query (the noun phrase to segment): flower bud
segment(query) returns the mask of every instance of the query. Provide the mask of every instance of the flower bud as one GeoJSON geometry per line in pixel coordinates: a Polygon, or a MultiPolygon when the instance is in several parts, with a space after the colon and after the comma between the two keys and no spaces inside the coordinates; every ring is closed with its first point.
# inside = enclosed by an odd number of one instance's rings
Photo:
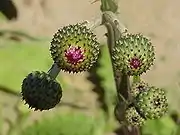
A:
{"type": "Polygon", "coordinates": [[[149,90],[149,88],[148,84],[143,81],[138,82],[134,83],[133,83],[130,91],[130,95],[134,98],[138,96],[137,95],[141,92],[144,92],[148,90],[149,90]]]}
{"type": "Polygon", "coordinates": [[[97,41],[96,35],[93,34],[90,29],[89,29],[84,25],[80,24],[76,24],[74,25],[69,25],[62,28],[57,31],[54,35],[51,44],[50,49],[51,55],[54,61],[62,70],[75,73],[89,70],[96,62],[98,58],[99,54],[99,44],[97,41]]]}
{"type": "Polygon", "coordinates": [[[138,127],[143,125],[145,123],[145,119],[136,111],[135,107],[130,107],[126,110],[125,115],[125,119],[127,124],[130,125],[134,126],[138,126],[138,127]]]}
{"type": "Polygon", "coordinates": [[[135,75],[141,75],[142,73],[147,71],[153,64],[155,57],[154,48],[151,43],[149,39],[140,34],[125,34],[127,35],[122,35],[118,41],[116,43],[113,49],[112,57],[114,66],[116,70],[121,72],[132,76],[135,75]]]}
{"type": "Polygon", "coordinates": [[[137,96],[135,103],[136,109],[138,109],[141,114],[145,117],[151,119],[155,119],[160,118],[165,114],[167,113],[168,109],[168,103],[167,98],[165,94],[165,91],[163,89],[152,87],[150,87],[150,89],[148,91],[142,92],[137,96]]]}
{"type": "Polygon", "coordinates": [[[34,108],[34,110],[40,110],[40,111],[44,110],[48,110],[54,107],[60,102],[62,95],[62,90],[60,84],[54,80],[47,74],[44,72],[36,71],[29,74],[28,75],[23,81],[22,85],[22,89],[21,94],[22,94],[22,98],[29,106],[29,108],[34,108]]]}

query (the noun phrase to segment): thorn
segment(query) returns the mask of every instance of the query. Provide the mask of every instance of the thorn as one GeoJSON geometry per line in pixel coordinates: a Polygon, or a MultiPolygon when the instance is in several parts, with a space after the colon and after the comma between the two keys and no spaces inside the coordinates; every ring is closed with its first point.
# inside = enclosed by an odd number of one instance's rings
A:
{"type": "Polygon", "coordinates": [[[95,0],[90,3],[93,4],[101,0],[95,0]]]}

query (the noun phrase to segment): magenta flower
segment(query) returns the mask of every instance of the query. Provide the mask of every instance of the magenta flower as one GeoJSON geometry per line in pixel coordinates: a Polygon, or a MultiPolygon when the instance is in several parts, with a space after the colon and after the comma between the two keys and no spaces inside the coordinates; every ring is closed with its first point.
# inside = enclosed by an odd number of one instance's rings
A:
{"type": "Polygon", "coordinates": [[[127,33],[129,34],[122,35],[118,41],[117,40],[112,53],[113,64],[116,70],[122,72],[131,76],[135,76],[140,75],[143,73],[147,72],[154,63],[155,55],[154,47],[149,39],[144,36],[141,34],[133,34],[127,33]]]}
{"type": "Polygon", "coordinates": [[[60,29],[55,33],[51,43],[50,51],[53,59],[56,64],[61,68],[61,70],[68,72],[76,73],[84,71],[88,71],[96,62],[98,58],[100,47],[99,49],[99,44],[97,41],[96,35],[93,34],[90,29],[89,29],[84,25],[78,24],[74,24],[76,25],[69,25],[64,27],[60,29]]]}
{"type": "Polygon", "coordinates": [[[65,49],[65,57],[67,58],[67,62],[72,64],[76,65],[81,62],[83,61],[84,57],[84,52],[82,48],[81,50],[81,47],[70,46],[66,51],[65,49]]]}
{"type": "Polygon", "coordinates": [[[133,58],[130,60],[130,64],[131,68],[137,69],[138,68],[141,66],[141,61],[137,58],[133,58]]]}

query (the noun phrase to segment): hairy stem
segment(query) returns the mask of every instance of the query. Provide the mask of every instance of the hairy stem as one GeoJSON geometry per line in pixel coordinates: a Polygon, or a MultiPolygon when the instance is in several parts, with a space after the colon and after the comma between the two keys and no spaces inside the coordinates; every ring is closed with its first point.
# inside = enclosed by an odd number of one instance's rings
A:
{"type": "Polygon", "coordinates": [[[100,7],[102,12],[108,11],[112,11],[112,12],[116,13],[118,9],[118,0],[101,0],[101,7],[100,7]]]}
{"type": "MultiPolygon", "coordinates": [[[[112,48],[114,47],[116,41],[119,39],[120,35],[127,31],[127,29],[122,25],[118,25],[120,24],[118,19],[114,14],[114,13],[107,11],[109,12],[104,12],[103,17],[103,21],[102,23],[106,26],[108,34],[107,36],[109,52],[112,59],[112,48]]],[[[123,100],[124,100],[123,97],[126,99],[128,98],[127,94],[129,85],[129,77],[127,75],[123,75],[122,73],[116,71],[113,66],[112,60],[111,59],[111,63],[113,68],[114,75],[118,97],[123,100]]]]}
{"type": "MultiPolygon", "coordinates": [[[[106,26],[107,30],[107,39],[109,51],[111,58],[111,62],[114,74],[114,77],[116,86],[118,101],[119,103],[116,104],[121,105],[119,104],[123,102],[123,104],[126,104],[129,99],[129,93],[128,95],[130,88],[130,78],[128,75],[124,74],[120,73],[122,72],[117,72],[114,67],[112,61],[112,48],[114,47],[115,43],[123,33],[125,33],[127,30],[121,22],[120,24],[119,18],[117,18],[116,14],[110,11],[106,11],[108,12],[104,12],[102,16],[102,23],[106,26]]],[[[120,127],[121,133],[117,133],[119,134],[124,135],[139,135],[139,129],[132,127],[124,126],[123,125],[121,129],[120,127]]],[[[124,112],[126,112],[122,109],[125,109],[124,106],[119,106],[119,109],[124,112]]],[[[124,117],[122,112],[122,116],[118,116],[120,117],[124,117]]]]}
{"type": "Polygon", "coordinates": [[[86,19],[85,24],[89,29],[93,30],[99,26],[101,25],[102,18],[98,16],[98,17],[91,19],[93,20],[87,21],[86,19]]]}

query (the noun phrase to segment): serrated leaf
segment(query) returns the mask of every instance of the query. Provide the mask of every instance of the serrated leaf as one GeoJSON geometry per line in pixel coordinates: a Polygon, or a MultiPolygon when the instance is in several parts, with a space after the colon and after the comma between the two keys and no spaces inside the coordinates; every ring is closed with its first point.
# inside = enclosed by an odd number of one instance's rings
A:
{"type": "Polygon", "coordinates": [[[103,79],[104,77],[104,80],[102,84],[104,88],[110,91],[115,91],[115,84],[113,74],[113,69],[112,69],[110,56],[108,50],[108,48],[103,46],[101,50],[102,54],[102,58],[99,60],[101,67],[100,69],[99,67],[97,74],[98,72],[98,75],[102,77],[103,79]]]}
{"type": "Polygon", "coordinates": [[[110,57],[108,47],[104,45],[103,47],[102,45],[101,52],[102,56],[99,60],[100,66],[101,67],[97,69],[97,74],[102,78],[103,78],[101,82],[101,86],[104,88],[105,92],[105,101],[108,107],[110,119],[108,128],[112,129],[114,125],[113,123],[114,119],[113,121],[114,111],[114,104],[116,100],[116,90],[114,78],[112,66],[110,57]]]}

